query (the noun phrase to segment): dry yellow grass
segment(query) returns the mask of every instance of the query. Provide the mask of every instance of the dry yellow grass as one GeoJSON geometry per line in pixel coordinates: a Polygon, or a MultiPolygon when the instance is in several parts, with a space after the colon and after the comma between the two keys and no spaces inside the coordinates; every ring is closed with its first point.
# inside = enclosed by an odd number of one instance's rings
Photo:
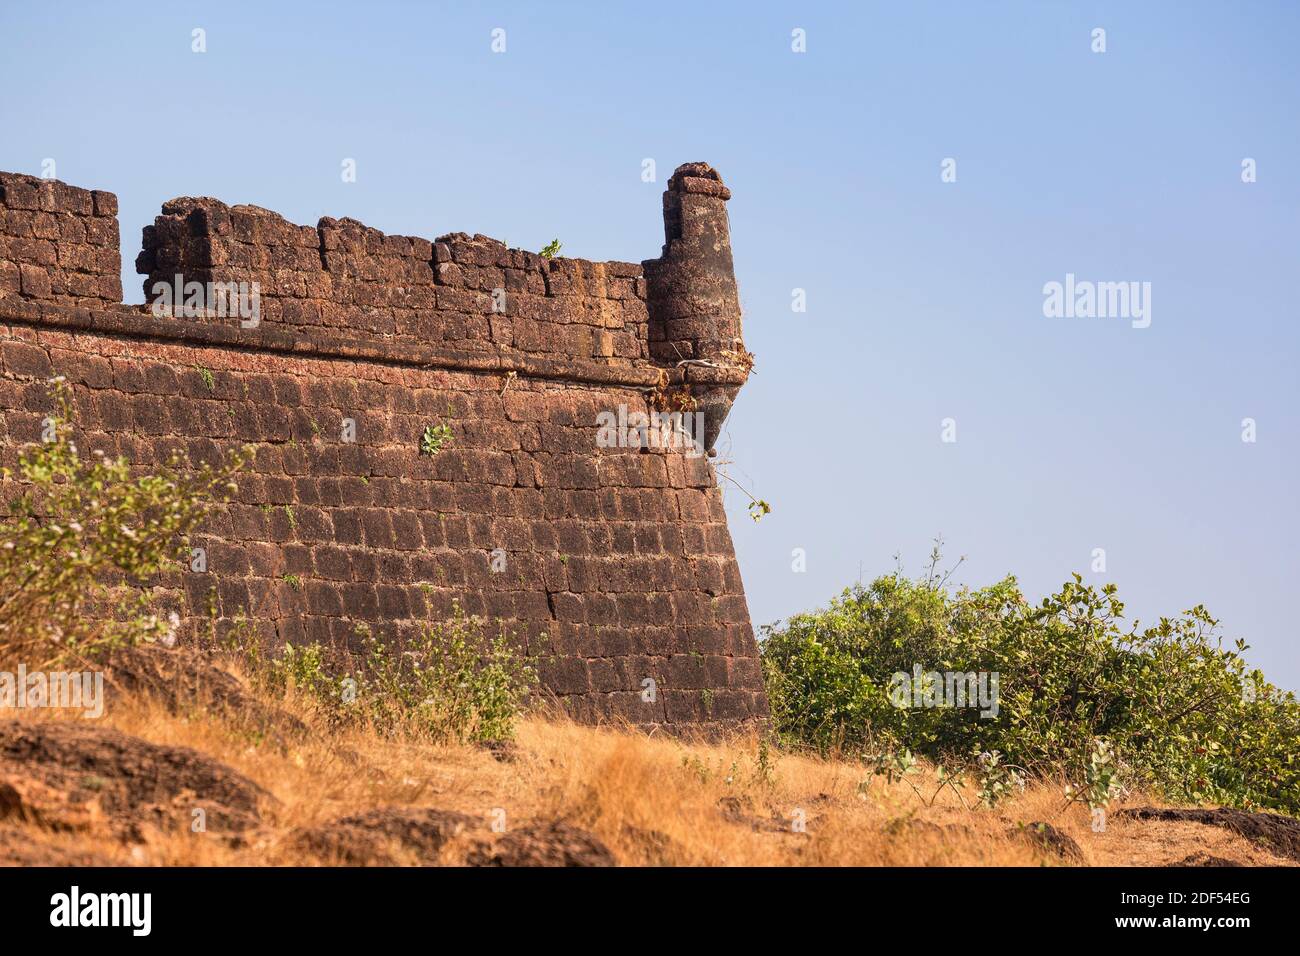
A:
{"type": "MultiPolygon", "coordinates": [[[[1013,833],[1018,824],[1045,820],[1077,842],[1088,865],[1168,865],[1200,852],[1246,864],[1285,865],[1283,860],[1228,832],[1199,824],[1113,820],[1104,832],[1093,832],[1085,807],[1066,807],[1060,784],[1039,782],[993,811],[978,808],[973,786],[964,788],[965,807],[951,790],[940,790],[933,770],[920,770],[907,782],[888,783],[857,762],[769,751],[765,761],[757,737],[738,737],[716,742],[690,742],[628,729],[596,728],[536,717],[522,721],[511,760],[499,760],[481,748],[397,742],[366,732],[317,730],[300,741],[261,743],[217,717],[178,718],[147,698],[119,702],[103,720],[114,728],[154,743],[193,747],[252,779],[275,797],[262,811],[264,825],[239,844],[206,834],[149,832],[131,845],[94,830],[59,834],[28,824],[21,828],[35,855],[51,860],[174,865],[318,864],[291,839],[302,828],[323,827],[342,816],[381,807],[427,807],[460,812],[488,824],[503,817],[508,828],[559,819],[589,831],[605,843],[623,865],[800,866],[1060,865],[1065,862],[1013,833]]],[[[441,849],[439,862],[460,864],[473,843],[462,836],[441,849]]]]}

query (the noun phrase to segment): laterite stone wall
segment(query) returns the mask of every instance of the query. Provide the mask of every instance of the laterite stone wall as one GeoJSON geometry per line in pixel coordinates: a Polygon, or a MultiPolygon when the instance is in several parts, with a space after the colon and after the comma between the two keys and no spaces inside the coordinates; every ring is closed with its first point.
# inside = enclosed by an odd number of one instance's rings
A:
{"type": "Polygon", "coordinates": [[[705,164],[689,164],[669,180],[664,255],[643,265],[545,258],[460,232],[430,240],[385,235],[352,220],[324,219],[315,227],[293,225],[270,211],[200,199],[171,200],[146,234],[137,265],[150,296],[156,282],[257,282],[262,318],[253,328],[228,315],[172,316],[118,302],[116,202],[112,195],[2,174],[6,204],[0,230],[0,460],[11,468],[23,444],[39,441],[51,376],[64,375],[75,389],[80,449],[122,454],[146,469],[177,448],[202,461],[248,442],[257,452],[233,502],[219,509],[193,542],[207,552],[207,569],[162,582],[163,604],[182,619],[183,636],[198,640],[215,612],[220,632],[246,614],[262,641],[353,644],[359,622],[398,639],[425,619],[450,616],[454,602],[509,629],[538,666],[544,685],[575,717],[681,728],[741,724],[767,715],[755,642],[713,465],[689,448],[602,447],[596,440],[598,415],[621,408],[649,414],[668,390],[703,411],[710,445],[747,373],[740,328],[721,179],[705,164]],[[420,436],[429,425],[449,425],[452,439],[434,455],[420,454],[420,436]],[[55,253],[32,246],[38,228],[55,253]],[[44,284],[24,268],[44,262],[44,284]]]}

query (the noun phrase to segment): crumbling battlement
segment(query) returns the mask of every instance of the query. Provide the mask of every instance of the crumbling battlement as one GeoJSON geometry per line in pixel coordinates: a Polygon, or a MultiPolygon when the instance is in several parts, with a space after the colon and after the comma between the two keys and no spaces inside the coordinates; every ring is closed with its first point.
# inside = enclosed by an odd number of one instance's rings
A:
{"type": "Polygon", "coordinates": [[[260,308],[255,323],[237,315],[121,305],[115,196],[0,173],[0,461],[12,467],[23,444],[38,440],[50,403],[45,380],[61,374],[74,386],[80,447],[122,454],[145,469],[178,448],[203,461],[245,442],[258,450],[233,502],[219,509],[193,542],[206,554],[206,568],[162,582],[163,600],[191,639],[248,615],[262,640],[351,644],[361,623],[401,636],[426,618],[450,615],[452,604],[505,623],[537,663],[544,683],[580,719],[673,725],[744,722],[767,712],[754,638],[713,467],[689,445],[598,442],[598,417],[670,408],[701,411],[709,448],[750,368],[742,343],[722,180],[706,164],[688,164],[667,183],[663,254],[643,264],[550,259],[458,232],[434,240],[389,236],[348,218],[299,227],[266,210],[205,199],[172,199],[146,233],[137,265],[152,301],[160,283],[258,284],[260,308]],[[452,440],[434,454],[421,454],[420,435],[431,425],[448,425],[452,440]]]}
{"type": "Polygon", "coordinates": [[[316,228],[292,225],[276,214],[253,206],[229,207],[212,199],[179,199],[167,203],[154,225],[145,229],[144,250],[136,261],[150,302],[157,282],[172,283],[179,272],[188,280],[259,283],[264,321],[310,333],[316,329],[350,330],[386,339],[448,344],[471,350],[514,348],[524,352],[561,354],[576,358],[631,360],[646,358],[648,334],[644,282],[640,265],[551,258],[507,247],[487,237],[452,233],[435,241],[403,236],[390,236],[350,219],[322,218],[316,228]]]}
{"type": "Polygon", "coordinates": [[[111,193],[81,189],[57,181],[0,172],[0,296],[15,295],[30,299],[64,302],[68,304],[95,307],[120,303],[122,298],[116,197],[111,193]]]}

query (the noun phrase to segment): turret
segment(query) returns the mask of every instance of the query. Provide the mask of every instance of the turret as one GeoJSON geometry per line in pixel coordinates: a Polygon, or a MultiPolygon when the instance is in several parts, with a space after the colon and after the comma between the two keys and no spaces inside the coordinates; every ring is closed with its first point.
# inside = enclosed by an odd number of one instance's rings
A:
{"type": "Polygon", "coordinates": [[[711,451],[737,393],[753,362],[742,342],[741,315],[732,257],[726,203],[732,195],[715,169],[704,163],[690,163],[680,166],[669,179],[663,198],[665,244],[660,259],[645,261],[651,357],[662,363],[684,369],[699,411],[705,414],[705,446],[711,451]]]}

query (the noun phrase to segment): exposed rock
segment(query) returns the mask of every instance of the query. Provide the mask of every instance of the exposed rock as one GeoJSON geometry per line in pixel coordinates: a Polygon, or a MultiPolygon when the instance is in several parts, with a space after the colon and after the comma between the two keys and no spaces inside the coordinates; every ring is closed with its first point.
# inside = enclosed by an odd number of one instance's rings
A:
{"type": "Polygon", "coordinates": [[[1300,820],[1266,812],[1251,812],[1227,808],[1211,809],[1139,807],[1120,810],[1116,815],[1135,819],[1192,822],[1223,828],[1237,834],[1263,848],[1291,860],[1300,862],[1300,820]]]}
{"type": "Polygon", "coordinates": [[[1170,865],[1180,867],[1239,867],[1243,865],[1239,862],[1211,855],[1202,850],[1170,865]]]}
{"type": "Polygon", "coordinates": [[[356,865],[397,865],[412,856],[424,865],[437,865],[439,851],[452,839],[481,825],[481,821],[462,813],[429,808],[383,807],[335,820],[325,825],[298,831],[291,839],[300,848],[328,862],[356,865]]]}
{"type": "Polygon", "coordinates": [[[524,867],[544,866],[563,867],[617,866],[613,853],[596,837],[587,831],[561,821],[554,821],[549,824],[529,825],[505,833],[492,842],[480,842],[468,855],[467,862],[473,866],[524,867]]]}
{"type": "Polygon", "coordinates": [[[143,826],[190,829],[194,810],[202,810],[207,832],[240,833],[257,825],[260,815],[259,804],[275,798],[230,767],[190,748],[157,745],[110,728],[63,721],[28,722],[0,721],[0,819],[36,823],[57,830],[84,830],[102,822],[120,837],[137,839],[143,826]]]}
{"type": "Polygon", "coordinates": [[[209,712],[275,735],[301,735],[306,733],[306,725],[288,713],[267,706],[250,693],[236,677],[214,663],[206,653],[189,647],[167,648],[154,644],[115,649],[103,662],[106,694],[110,705],[117,696],[147,694],[160,702],[173,714],[209,712]]]}
{"type": "Polygon", "coordinates": [[[1013,828],[1009,831],[1010,835],[1024,839],[1041,850],[1072,863],[1084,863],[1084,854],[1075,840],[1051,824],[1043,822],[1031,822],[1013,828]]]}
{"type": "MultiPolygon", "coordinates": [[[[338,819],[324,825],[298,831],[290,838],[296,849],[305,850],[325,862],[355,865],[396,865],[414,860],[424,865],[438,865],[441,851],[452,839],[484,829],[481,819],[462,813],[429,808],[386,807],[338,819]]],[[[465,860],[470,866],[613,866],[616,861],[607,847],[591,833],[561,821],[527,825],[492,838],[477,838],[465,860]]]]}

